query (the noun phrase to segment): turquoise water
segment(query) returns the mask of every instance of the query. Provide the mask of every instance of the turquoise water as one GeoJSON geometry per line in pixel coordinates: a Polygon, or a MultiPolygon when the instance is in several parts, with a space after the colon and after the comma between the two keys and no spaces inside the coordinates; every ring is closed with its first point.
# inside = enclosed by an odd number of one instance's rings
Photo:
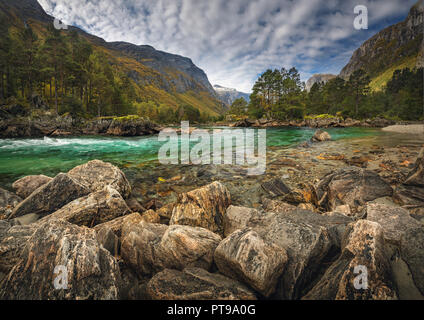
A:
{"type": "MultiPolygon", "coordinates": [[[[48,137],[33,139],[0,139],[0,186],[10,188],[11,183],[22,176],[37,174],[42,174],[53,176],[60,172],[66,172],[72,168],[93,159],[98,159],[110,162],[122,168],[133,167],[142,167],[145,163],[157,160],[159,147],[165,142],[158,142],[158,136],[136,137],[118,137],[84,136],[78,137],[52,138],[48,137]]],[[[298,128],[272,128],[267,130],[267,147],[287,147],[310,139],[315,131],[314,129],[298,128]]],[[[381,130],[360,128],[332,128],[327,130],[335,140],[341,139],[361,137],[379,134],[381,130]]],[[[223,127],[216,127],[222,129],[223,127]]]]}

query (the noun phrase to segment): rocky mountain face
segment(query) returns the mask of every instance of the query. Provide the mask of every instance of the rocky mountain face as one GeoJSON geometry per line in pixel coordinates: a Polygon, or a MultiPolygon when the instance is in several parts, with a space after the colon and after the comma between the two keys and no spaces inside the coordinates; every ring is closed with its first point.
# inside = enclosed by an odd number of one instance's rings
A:
{"type": "Polygon", "coordinates": [[[306,83],[306,90],[309,92],[312,87],[315,83],[323,82],[325,83],[330,80],[336,77],[336,75],[330,74],[314,74],[311,78],[310,77],[306,83]]]}
{"type": "Polygon", "coordinates": [[[250,96],[249,94],[237,91],[236,89],[223,87],[219,85],[214,85],[214,89],[219,98],[222,102],[228,106],[230,106],[235,100],[239,98],[244,98],[248,103],[250,100],[250,96]]]}
{"type": "MultiPolygon", "coordinates": [[[[218,114],[223,112],[223,107],[217,96],[204,71],[199,68],[188,58],[156,50],[152,47],[147,45],[138,46],[130,43],[120,42],[107,42],[103,39],[87,33],[78,28],[69,25],[68,30],[61,30],[65,32],[76,30],[97,49],[107,54],[109,63],[135,81],[143,95],[146,99],[154,101],[159,104],[164,103],[175,107],[186,104],[190,104],[197,108],[210,114],[218,114]]],[[[0,15],[10,21],[11,25],[21,28],[28,24],[39,33],[43,33],[47,25],[54,22],[54,17],[48,15],[36,0],[20,0],[14,1],[0,0],[0,15]]]]}
{"type": "Polygon", "coordinates": [[[354,52],[352,57],[348,64],[342,69],[340,76],[346,79],[356,70],[362,68],[368,71],[372,78],[377,76],[390,68],[401,64],[408,60],[413,59],[416,66],[423,65],[423,20],[423,6],[422,1],[418,1],[411,9],[407,17],[404,21],[388,27],[384,29],[365,42],[354,52]]]}

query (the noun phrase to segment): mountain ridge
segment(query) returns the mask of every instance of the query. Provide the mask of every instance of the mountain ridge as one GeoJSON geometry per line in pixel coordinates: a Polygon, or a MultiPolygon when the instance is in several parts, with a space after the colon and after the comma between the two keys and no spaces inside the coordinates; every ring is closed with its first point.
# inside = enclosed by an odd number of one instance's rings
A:
{"type": "Polygon", "coordinates": [[[215,84],[213,87],[220,100],[228,106],[232,106],[231,105],[235,100],[239,98],[244,98],[248,103],[250,100],[250,94],[238,91],[237,89],[233,88],[229,88],[225,87],[215,84]]]}

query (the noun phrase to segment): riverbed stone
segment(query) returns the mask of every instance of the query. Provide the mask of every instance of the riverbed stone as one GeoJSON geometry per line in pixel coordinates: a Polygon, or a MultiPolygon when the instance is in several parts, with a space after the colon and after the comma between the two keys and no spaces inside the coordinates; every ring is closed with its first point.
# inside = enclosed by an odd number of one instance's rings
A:
{"type": "Polygon", "coordinates": [[[257,300],[254,292],[241,283],[217,273],[210,273],[203,269],[190,267],[192,268],[186,268],[182,271],[166,269],[158,273],[151,279],[147,285],[147,292],[150,298],[154,300],[257,300]]]}
{"type": "Polygon", "coordinates": [[[12,184],[12,188],[15,190],[16,194],[24,199],[30,195],[33,192],[40,187],[50,182],[53,178],[43,175],[29,175],[31,176],[26,176],[16,181],[12,184]]]}
{"type": "Polygon", "coordinates": [[[88,194],[89,190],[84,186],[64,173],[60,173],[48,183],[38,188],[28,197],[17,205],[12,212],[9,218],[14,218],[22,216],[26,214],[33,213],[39,214],[41,216],[47,215],[57,210],[72,201],[88,194]]]}
{"type": "Polygon", "coordinates": [[[267,243],[253,230],[248,228],[241,230],[237,230],[219,244],[215,252],[215,262],[220,272],[227,276],[235,278],[243,282],[248,284],[263,295],[267,297],[275,291],[278,279],[282,273],[287,262],[288,258],[285,250],[271,243],[267,243]]]}
{"type": "Polygon", "coordinates": [[[121,279],[117,262],[97,241],[95,231],[85,227],[80,227],[62,220],[53,220],[40,225],[28,240],[19,260],[8,275],[0,289],[0,299],[26,299],[59,300],[68,299],[72,300],[99,299],[119,299],[119,287],[121,279]],[[67,272],[67,290],[59,290],[54,287],[55,281],[61,283],[58,279],[63,272],[67,272]],[[55,268],[62,266],[62,270],[55,268]]]}
{"type": "Polygon", "coordinates": [[[383,229],[378,223],[365,220],[360,220],[355,223],[350,224],[343,240],[343,249],[340,256],[329,268],[311,291],[302,298],[308,300],[388,300],[397,299],[397,295],[393,284],[389,259],[385,250],[384,233],[383,229]],[[365,273],[367,277],[366,285],[364,279],[365,273]]]}
{"type": "Polygon", "coordinates": [[[109,185],[119,192],[124,199],[128,198],[131,192],[131,187],[124,173],[117,167],[109,163],[98,160],[94,160],[74,168],[68,172],[68,176],[77,181],[92,192],[100,191],[107,185],[109,185]]]}
{"type": "Polygon", "coordinates": [[[42,219],[43,221],[49,219],[61,219],[77,225],[91,227],[114,219],[118,217],[127,215],[131,212],[123,198],[115,189],[110,186],[106,186],[103,190],[98,191],[81,198],[79,198],[69,203],[60,209],[42,219]]]}
{"type": "Polygon", "coordinates": [[[170,222],[170,225],[175,224],[186,225],[205,228],[217,233],[222,233],[223,229],[223,216],[226,210],[231,203],[231,197],[229,192],[225,186],[216,180],[215,182],[201,188],[185,193],[179,195],[177,203],[174,208],[170,222]]]}
{"type": "Polygon", "coordinates": [[[312,142],[318,142],[329,141],[332,139],[330,134],[328,132],[318,129],[314,134],[312,138],[311,139],[312,142]]]}
{"type": "Polygon", "coordinates": [[[129,225],[122,234],[121,254],[126,263],[132,267],[135,271],[141,275],[151,275],[166,268],[176,269],[181,270],[188,266],[199,267],[209,270],[213,262],[213,256],[215,249],[221,240],[220,236],[204,228],[178,225],[173,225],[169,226],[157,224],[143,222],[129,225]]]}
{"type": "Polygon", "coordinates": [[[375,172],[361,168],[355,167],[349,167],[340,169],[335,172],[329,174],[320,181],[316,187],[316,191],[319,205],[323,208],[329,211],[334,211],[339,205],[349,205],[351,211],[355,212],[367,202],[371,201],[378,198],[392,195],[393,191],[390,185],[386,182],[375,172]]]}

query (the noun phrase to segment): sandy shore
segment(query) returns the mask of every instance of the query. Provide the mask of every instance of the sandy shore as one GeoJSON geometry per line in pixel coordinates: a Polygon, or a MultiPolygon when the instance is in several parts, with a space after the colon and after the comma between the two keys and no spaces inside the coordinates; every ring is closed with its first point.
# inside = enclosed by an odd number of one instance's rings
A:
{"type": "Polygon", "coordinates": [[[384,131],[401,133],[414,134],[419,134],[424,135],[424,124],[413,124],[409,125],[394,125],[386,127],[382,129],[384,131]]]}

